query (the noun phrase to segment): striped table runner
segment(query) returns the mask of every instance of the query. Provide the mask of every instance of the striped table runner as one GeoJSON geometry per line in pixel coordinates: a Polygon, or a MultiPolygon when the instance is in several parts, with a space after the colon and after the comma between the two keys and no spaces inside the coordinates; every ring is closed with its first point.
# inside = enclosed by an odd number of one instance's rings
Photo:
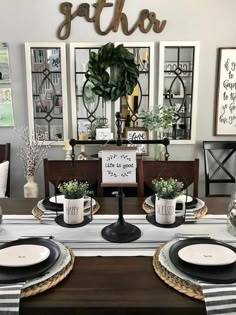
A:
{"type": "MultiPolygon", "coordinates": [[[[185,223],[196,223],[201,224],[222,223],[226,223],[226,217],[219,216],[213,215],[208,215],[204,217],[200,218],[196,218],[194,213],[192,209],[188,209],[186,210],[185,223]]],[[[56,216],[63,213],[64,212],[57,212],[49,210],[44,210],[44,211],[43,215],[41,219],[41,223],[52,224],[54,224],[56,216]]]]}
{"type": "Polygon", "coordinates": [[[23,281],[22,283],[5,285],[0,284],[0,314],[3,315],[15,315],[19,314],[20,297],[21,291],[22,288],[25,283],[23,281]]]}
{"type": "Polygon", "coordinates": [[[200,285],[202,289],[204,297],[207,313],[207,315],[235,315],[236,313],[236,283],[228,284],[213,284],[200,282],[200,285]]]}
{"type": "MultiPolygon", "coordinates": [[[[62,214],[64,212],[57,212],[49,210],[44,210],[44,212],[42,216],[41,221],[43,223],[48,223],[46,224],[52,223],[54,222],[56,217],[58,214],[62,214]]],[[[192,209],[187,209],[186,211],[186,215],[185,219],[186,223],[190,223],[197,222],[197,220],[192,209]]]]}

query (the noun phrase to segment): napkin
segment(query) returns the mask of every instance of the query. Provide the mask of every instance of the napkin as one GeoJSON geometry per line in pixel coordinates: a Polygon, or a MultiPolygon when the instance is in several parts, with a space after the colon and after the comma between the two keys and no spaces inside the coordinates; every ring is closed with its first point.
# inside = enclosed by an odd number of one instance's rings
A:
{"type": "Polygon", "coordinates": [[[210,315],[235,315],[236,313],[236,283],[228,284],[216,284],[200,282],[200,286],[201,286],[204,297],[206,308],[207,314],[210,315]]]}
{"type": "Polygon", "coordinates": [[[20,298],[21,290],[25,283],[26,282],[20,282],[22,283],[12,284],[0,284],[0,314],[3,315],[9,315],[13,314],[15,315],[19,314],[19,310],[20,298]]]}

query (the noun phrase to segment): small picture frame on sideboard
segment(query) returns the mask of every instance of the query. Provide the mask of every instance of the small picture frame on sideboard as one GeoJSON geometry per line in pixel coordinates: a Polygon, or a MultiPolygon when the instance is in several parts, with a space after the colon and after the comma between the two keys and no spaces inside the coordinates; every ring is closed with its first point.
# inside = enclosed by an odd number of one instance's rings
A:
{"type": "Polygon", "coordinates": [[[144,140],[148,140],[148,131],[146,128],[142,127],[126,127],[125,130],[125,138],[130,141],[130,145],[127,146],[136,146],[137,148],[136,152],[138,156],[139,155],[148,155],[149,153],[149,145],[147,144],[132,144],[132,141],[136,140],[140,141],[144,140]]]}

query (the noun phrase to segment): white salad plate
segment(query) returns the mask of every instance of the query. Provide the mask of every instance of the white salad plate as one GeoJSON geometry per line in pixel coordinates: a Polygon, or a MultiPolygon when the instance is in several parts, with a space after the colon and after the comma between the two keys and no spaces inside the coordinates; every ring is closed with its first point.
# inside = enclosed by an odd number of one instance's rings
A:
{"type": "Polygon", "coordinates": [[[50,253],[50,249],[44,246],[31,244],[25,244],[23,245],[17,245],[4,248],[0,249],[0,266],[9,267],[22,267],[31,266],[39,263],[45,260],[49,257],[50,253]]]}
{"type": "Polygon", "coordinates": [[[193,199],[192,196],[181,195],[177,197],[177,203],[180,202],[188,202],[186,203],[191,202],[192,202],[193,199]]]}
{"type": "Polygon", "coordinates": [[[49,201],[53,203],[63,204],[64,200],[64,195],[56,195],[58,196],[53,196],[49,198],[49,201]]]}
{"type": "Polygon", "coordinates": [[[212,244],[192,244],[194,245],[189,245],[179,250],[178,254],[179,258],[188,263],[189,263],[202,266],[218,266],[231,264],[235,262],[236,260],[236,253],[232,250],[229,248],[222,245],[212,244]]]}

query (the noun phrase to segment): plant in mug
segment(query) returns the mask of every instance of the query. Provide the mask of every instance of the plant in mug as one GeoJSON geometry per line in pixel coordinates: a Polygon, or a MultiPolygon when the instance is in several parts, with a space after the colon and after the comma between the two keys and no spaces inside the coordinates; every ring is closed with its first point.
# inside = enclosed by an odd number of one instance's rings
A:
{"type": "Polygon", "coordinates": [[[180,195],[182,194],[183,186],[184,186],[182,182],[178,182],[177,179],[170,178],[166,180],[165,180],[162,178],[158,179],[153,179],[152,182],[155,191],[158,196],[158,198],[167,199],[174,199],[180,195]]]}
{"type": "Polygon", "coordinates": [[[92,195],[92,193],[89,189],[89,185],[88,182],[79,182],[75,179],[67,182],[60,183],[58,186],[59,191],[63,194],[64,194],[66,199],[79,199],[85,196],[92,195]]]}

